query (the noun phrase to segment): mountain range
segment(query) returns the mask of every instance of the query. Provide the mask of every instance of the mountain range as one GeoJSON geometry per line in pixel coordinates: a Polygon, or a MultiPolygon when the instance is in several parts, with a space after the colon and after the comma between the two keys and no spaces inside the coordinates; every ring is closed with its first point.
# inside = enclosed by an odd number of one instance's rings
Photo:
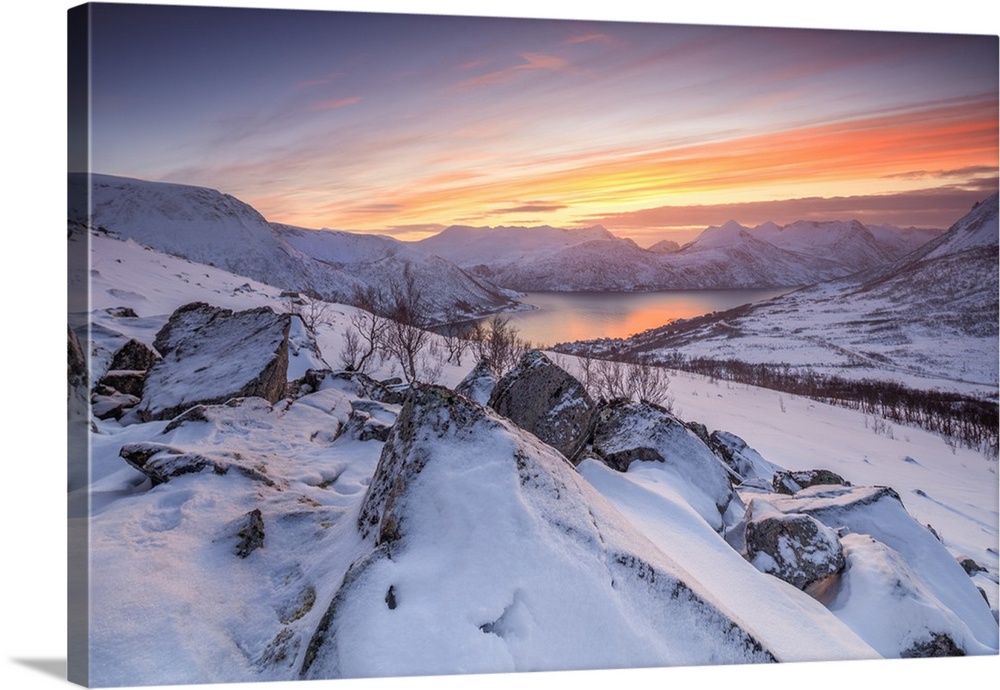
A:
{"type": "MultiPolygon", "coordinates": [[[[331,230],[312,230],[268,221],[249,205],[229,195],[206,188],[101,175],[91,175],[89,224],[174,255],[225,269],[288,290],[303,291],[332,301],[351,302],[357,289],[388,289],[408,271],[436,322],[466,319],[517,308],[515,291],[630,291],[801,286],[835,278],[895,260],[934,237],[937,231],[863,225],[857,221],[799,222],[781,227],[769,222],[751,229],[732,221],[707,229],[683,248],[667,239],[647,249],[600,226],[586,228],[454,226],[419,242],[403,242],[386,236],[331,230]]],[[[88,175],[70,174],[71,191],[87,184],[88,175]]],[[[85,222],[88,209],[70,208],[71,220],[85,222]]],[[[88,198],[74,190],[70,198],[88,198]]]]}
{"type": "MultiPolygon", "coordinates": [[[[974,207],[942,235],[897,260],[878,264],[852,275],[798,290],[768,301],[671,323],[621,341],[606,340],[570,346],[570,351],[662,358],[680,350],[687,356],[806,366],[854,377],[895,378],[905,383],[938,386],[995,395],[998,381],[998,198],[995,194],[974,207]]],[[[772,234],[784,234],[794,227],[771,230],[772,234]]]]}
{"type": "Polygon", "coordinates": [[[453,226],[432,237],[415,243],[422,249],[446,259],[501,286],[521,291],[640,291],[645,290],[786,287],[807,285],[843,276],[897,259],[941,233],[935,230],[901,229],[890,226],[868,227],[857,221],[797,222],[783,227],[769,222],[751,229],[732,221],[705,229],[695,240],[683,246],[666,239],[645,250],[631,239],[618,237],[599,225],[572,231],[548,227],[483,227],[453,226]]]}
{"type": "MultiPolygon", "coordinates": [[[[372,287],[387,290],[408,270],[432,317],[437,322],[481,316],[518,306],[509,292],[468,273],[450,262],[415,251],[403,243],[381,236],[306,230],[268,222],[254,208],[228,195],[205,188],[92,174],[89,225],[167,253],[219,268],[284,289],[310,293],[330,301],[352,302],[355,290],[372,287]]],[[[88,175],[70,173],[71,198],[88,198],[72,188],[87,184],[88,175]]],[[[87,208],[70,208],[70,221],[83,222],[87,217],[87,208]]]]}

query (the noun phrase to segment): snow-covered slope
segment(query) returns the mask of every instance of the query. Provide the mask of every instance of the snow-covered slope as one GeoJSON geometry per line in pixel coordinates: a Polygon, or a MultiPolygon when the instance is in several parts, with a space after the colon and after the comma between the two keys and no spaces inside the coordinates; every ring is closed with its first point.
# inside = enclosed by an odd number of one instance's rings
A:
{"type": "MultiPolygon", "coordinates": [[[[447,261],[429,258],[389,238],[361,236],[343,232],[315,231],[269,224],[255,209],[228,195],[205,188],[92,174],[90,224],[154,248],[286,289],[313,293],[330,300],[351,302],[356,288],[374,288],[386,290],[408,270],[421,291],[435,320],[444,321],[451,313],[459,317],[480,316],[516,306],[508,293],[479,278],[473,277],[447,261]]],[[[86,222],[87,208],[70,209],[71,221],[86,222]]],[[[82,174],[70,174],[70,187],[86,185],[88,177],[82,174]]],[[[87,198],[87,194],[77,191],[70,198],[87,198]]]]}
{"type": "MultiPolygon", "coordinates": [[[[781,661],[866,658],[895,650],[877,645],[898,627],[928,621],[971,630],[968,636],[950,635],[969,653],[997,654],[996,630],[981,622],[998,603],[996,463],[915,429],[894,438],[872,434],[863,414],[746,386],[731,388],[695,376],[677,375],[671,385],[679,416],[738,434],[766,459],[759,468],[809,469],[819,462],[857,485],[892,485],[919,524],[932,524],[943,537],[933,558],[915,555],[883,534],[887,530],[922,529],[900,508],[880,522],[879,545],[868,548],[862,521],[842,538],[856,567],[849,577],[853,594],[839,613],[787,583],[756,569],[731,544],[740,507],[761,492],[738,486],[726,510],[725,535],[704,517],[703,483],[676,468],[689,454],[681,451],[668,462],[638,461],[620,473],[588,456],[577,469],[535,438],[469,400],[412,407],[372,399],[350,378],[329,377],[272,405],[256,397],[205,407],[176,419],[135,423],[95,419],[89,472],[78,475],[71,494],[72,520],[88,525],[91,568],[90,680],[93,685],[280,680],[307,677],[486,670],[613,667],[759,660],[771,655],[781,661]],[[949,579],[968,575],[941,562],[944,552],[973,559],[985,569],[971,578],[990,601],[961,620],[976,598],[938,595],[949,579]],[[897,606],[886,596],[881,568],[894,577],[904,557],[908,597],[897,606]],[[156,485],[121,454],[141,465],[142,455],[181,472],[156,485]],[[402,417],[387,442],[367,433],[402,417]]],[[[232,310],[282,307],[279,289],[96,232],[91,236],[91,311],[72,315],[97,368],[129,337],[150,344],[176,308],[199,300],[232,310]]],[[[316,352],[299,352],[313,367],[335,363],[354,309],[333,304],[329,319],[316,325],[316,352]]],[[[454,387],[474,365],[443,365],[439,381],[454,387]]],[[[696,442],[685,432],[683,444],[666,443],[676,450],[696,442]]],[[[386,364],[375,375],[393,374],[386,364]]]]}
{"type": "Polygon", "coordinates": [[[665,325],[624,341],[607,341],[591,344],[599,350],[653,354],[678,351],[689,356],[806,366],[851,377],[890,378],[921,388],[940,387],[996,395],[998,376],[998,250],[997,195],[977,205],[947,232],[902,258],[854,275],[804,289],[758,304],[665,325]]]}
{"type": "Polygon", "coordinates": [[[920,236],[884,227],[878,231],[884,242],[858,222],[798,223],[782,228],[770,222],[751,230],[731,220],[722,226],[708,228],[683,248],[667,240],[645,249],[598,226],[576,230],[541,227],[506,227],[490,228],[452,227],[435,236],[415,243],[420,249],[445,258],[502,286],[523,291],[626,291],[672,289],[770,287],[806,285],[859,271],[891,260],[916,247],[909,240],[920,236]]]}

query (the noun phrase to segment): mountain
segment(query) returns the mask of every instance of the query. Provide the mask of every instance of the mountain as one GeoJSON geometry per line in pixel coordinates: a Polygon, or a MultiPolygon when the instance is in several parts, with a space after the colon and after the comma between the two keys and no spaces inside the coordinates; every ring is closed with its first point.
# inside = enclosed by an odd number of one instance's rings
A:
{"type": "Polygon", "coordinates": [[[893,260],[917,246],[923,235],[882,227],[877,235],[858,222],[798,223],[783,227],[768,222],[751,230],[731,220],[722,226],[706,228],[695,240],[681,247],[668,239],[645,249],[598,226],[577,230],[543,227],[452,227],[435,236],[414,244],[422,250],[449,259],[469,271],[507,288],[524,291],[636,291],[666,289],[697,289],[801,286],[835,278],[893,260]]]}
{"type": "MultiPolygon", "coordinates": [[[[883,378],[995,395],[998,378],[998,245],[997,198],[996,194],[978,204],[946,232],[903,257],[846,277],[799,290],[765,302],[668,324],[623,341],[596,343],[568,348],[579,352],[589,348],[657,357],[676,351],[688,356],[806,366],[855,378],[883,378]]],[[[804,225],[772,232],[802,233],[804,225]]]]}
{"type": "MultiPolygon", "coordinates": [[[[425,299],[432,317],[437,321],[483,315],[517,306],[510,294],[479,277],[472,276],[446,260],[431,258],[389,238],[330,231],[316,231],[269,223],[255,209],[231,196],[205,188],[100,175],[91,178],[92,208],[88,217],[91,225],[171,254],[220,268],[285,289],[315,294],[330,301],[351,302],[355,289],[371,287],[386,290],[407,270],[425,299]]],[[[70,174],[70,188],[87,185],[88,175],[70,174]]],[[[83,223],[88,219],[87,209],[69,209],[73,220],[83,223]]],[[[70,194],[71,198],[87,198],[87,194],[70,194]]]]}
{"type": "Polygon", "coordinates": [[[790,251],[826,256],[839,263],[845,272],[849,273],[887,263],[914,249],[920,245],[910,246],[905,242],[906,237],[901,232],[895,234],[887,230],[879,235],[888,238],[900,238],[899,243],[881,240],[869,229],[857,220],[844,222],[840,221],[819,222],[799,221],[782,227],[772,224],[764,224],[756,227],[752,232],[755,237],[790,251]]]}

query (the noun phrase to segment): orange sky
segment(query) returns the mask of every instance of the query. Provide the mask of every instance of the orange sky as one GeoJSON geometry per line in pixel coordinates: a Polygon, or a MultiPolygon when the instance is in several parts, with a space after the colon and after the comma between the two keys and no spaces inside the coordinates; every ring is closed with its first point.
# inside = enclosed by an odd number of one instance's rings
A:
{"type": "Polygon", "coordinates": [[[235,32],[231,13],[215,10],[193,16],[190,9],[116,8],[96,28],[94,78],[93,169],[98,172],[216,187],[251,204],[270,220],[307,227],[379,232],[415,240],[453,224],[582,226],[599,222],[646,245],[666,236],[683,241],[727,211],[750,212],[738,222],[793,222],[809,211],[801,200],[821,200],[826,218],[946,227],[997,186],[998,150],[997,37],[560,21],[261,11],[242,15],[235,32]],[[209,44],[193,40],[207,31],[218,38],[209,44]]]}

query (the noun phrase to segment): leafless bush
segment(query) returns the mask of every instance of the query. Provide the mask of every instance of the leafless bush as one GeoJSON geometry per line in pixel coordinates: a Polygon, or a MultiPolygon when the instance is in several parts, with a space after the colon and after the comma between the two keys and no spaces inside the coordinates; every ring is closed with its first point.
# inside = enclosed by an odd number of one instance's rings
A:
{"type": "Polygon", "coordinates": [[[422,293],[416,285],[414,274],[406,267],[400,279],[394,280],[390,285],[389,301],[386,314],[390,318],[384,340],[386,352],[400,365],[403,378],[409,383],[417,381],[420,370],[420,354],[427,344],[432,335],[425,329],[431,324],[422,293]]]}
{"type": "Polygon", "coordinates": [[[518,329],[510,323],[510,318],[500,315],[494,315],[483,324],[478,322],[470,329],[466,336],[478,361],[486,359],[494,375],[498,378],[515,366],[524,354],[530,348],[530,344],[520,338],[518,329]]]}
{"type": "Polygon", "coordinates": [[[284,312],[299,317],[307,328],[315,334],[318,327],[322,325],[333,325],[333,307],[330,303],[317,298],[304,295],[292,296],[284,300],[284,312]]]}
{"type": "Polygon", "coordinates": [[[624,398],[661,405],[669,411],[673,408],[674,399],[669,390],[670,380],[664,368],[637,362],[627,362],[615,360],[605,360],[582,357],[580,361],[582,382],[592,397],[608,400],[619,398],[624,398]]]}
{"type": "Polygon", "coordinates": [[[391,321],[381,313],[385,299],[380,290],[371,287],[363,289],[355,289],[352,301],[358,309],[350,318],[351,328],[345,334],[345,346],[340,355],[340,363],[346,370],[365,372],[384,358],[387,336],[391,321]]]}

